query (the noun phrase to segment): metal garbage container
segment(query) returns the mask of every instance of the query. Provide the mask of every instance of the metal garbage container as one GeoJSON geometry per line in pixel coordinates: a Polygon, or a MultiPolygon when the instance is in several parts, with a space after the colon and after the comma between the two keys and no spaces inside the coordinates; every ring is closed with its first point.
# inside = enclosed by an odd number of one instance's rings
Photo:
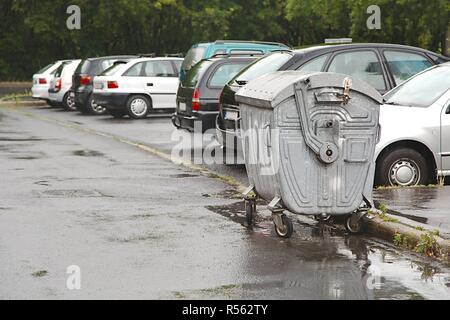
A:
{"type": "Polygon", "coordinates": [[[372,87],[364,82],[342,74],[326,73],[303,74],[295,71],[287,71],[268,74],[250,82],[237,93],[236,100],[239,104],[241,116],[241,136],[243,140],[243,152],[250,185],[245,194],[247,222],[251,225],[256,209],[255,201],[257,197],[270,201],[269,208],[272,212],[276,232],[281,237],[291,237],[293,230],[292,222],[283,212],[287,210],[295,214],[312,215],[322,220],[336,215],[345,215],[347,229],[353,233],[359,233],[362,228],[362,218],[373,207],[372,196],[375,167],[374,151],[380,135],[379,118],[379,107],[382,102],[382,96],[372,87]]]}

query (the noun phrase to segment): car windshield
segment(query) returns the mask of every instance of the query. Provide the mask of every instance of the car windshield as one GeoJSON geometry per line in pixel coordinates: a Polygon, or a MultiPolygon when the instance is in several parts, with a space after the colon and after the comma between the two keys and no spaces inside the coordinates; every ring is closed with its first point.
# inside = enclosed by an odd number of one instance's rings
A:
{"type": "Polygon", "coordinates": [[[212,63],[213,62],[209,60],[205,60],[195,65],[187,74],[186,79],[182,81],[182,85],[183,87],[187,87],[194,88],[197,84],[199,80],[202,76],[204,73],[212,63]]]}
{"type": "Polygon", "coordinates": [[[231,82],[237,81],[240,84],[244,84],[265,74],[270,72],[279,70],[279,68],[285,64],[288,60],[292,58],[292,54],[288,52],[276,52],[263,57],[250,65],[237,75],[231,82]]]}
{"type": "Polygon", "coordinates": [[[447,91],[450,89],[450,67],[442,67],[435,67],[424,72],[414,77],[395,88],[384,96],[385,102],[386,104],[421,107],[427,107],[432,104],[447,91]]]}
{"type": "Polygon", "coordinates": [[[99,75],[101,76],[111,76],[115,74],[126,62],[122,61],[118,62],[117,62],[105,70],[99,75]]]}
{"type": "Polygon", "coordinates": [[[196,48],[191,48],[187,54],[182,64],[181,68],[184,70],[189,70],[196,64],[203,59],[206,48],[204,47],[194,47],[196,48]]]}

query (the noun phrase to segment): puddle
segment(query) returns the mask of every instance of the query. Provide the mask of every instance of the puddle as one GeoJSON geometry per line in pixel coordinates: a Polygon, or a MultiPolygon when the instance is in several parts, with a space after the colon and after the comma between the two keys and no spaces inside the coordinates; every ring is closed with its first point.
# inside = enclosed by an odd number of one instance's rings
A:
{"type": "Polygon", "coordinates": [[[106,156],[102,153],[97,151],[89,150],[78,150],[73,152],[73,155],[85,157],[101,157],[106,156]]]}

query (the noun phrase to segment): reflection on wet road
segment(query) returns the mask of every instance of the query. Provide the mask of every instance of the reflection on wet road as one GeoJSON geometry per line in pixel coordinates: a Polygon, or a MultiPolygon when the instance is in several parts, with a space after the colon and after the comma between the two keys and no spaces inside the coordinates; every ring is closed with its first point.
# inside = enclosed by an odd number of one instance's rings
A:
{"type": "MultiPolygon", "coordinates": [[[[450,272],[448,268],[418,256],[402,253],[387,244],[365,237],[349,236],[339,228],[302,217],[293,216],[296,232],[291,240],[280,240],[274,233],[270,215],[261,202],[258,206],[258,217],[252,230],[246,227],[241,197],[229,186],[220,181],[203,176],[114,139],[44,121],[38,117],[69,121],[73,119],[92,130],[115,132],[130,139],[138,137],[169,148],[164,142],[171,130],[168,119],[152,119],[125,124],[130,131],[116,127],[117,123],[106,117],[81,117],[44,108],[26,110],[30,115],[3,108],[0,112],[0,164],[2,171],[0,206],[0,298],[147,298],[191,299],[217,298],[248,299],[450,299],[450,272]],[[83,277],[81,290],[68,291],[66,268],[71,265],[80,265],[83,277]]],[[[222,170],[241,170],[231,167],[222,170]]]]}
{"type": "Polygon", "coordinates": [[[390,210],[394,211],[393,214],[403,216],[421,223],[426,223],[435,228],[439,228],[442,234],[450,237],[450,186],[442,187],[426,187],[412,188],[390,189],[381,189],[376,191],[374,196],[376,201],[387,204],[390,210]]]}

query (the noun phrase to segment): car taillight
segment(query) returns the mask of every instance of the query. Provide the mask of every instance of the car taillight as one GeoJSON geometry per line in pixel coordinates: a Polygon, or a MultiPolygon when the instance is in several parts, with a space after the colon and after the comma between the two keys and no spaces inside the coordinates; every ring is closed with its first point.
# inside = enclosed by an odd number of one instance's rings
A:
{"type": "Polygon", "coordinates": [[[59,78],[56,80],[55,89],[59,90],[57,91],[61,90],[62,85],[62,81],[61,78],[59,78]]]}
{"type": "Polygon", "coordinates": [[[91,76],[87,75],[81,75],[80,78],[80,83],[81,85],[85,85],[86,86],[91,84],[92,78],[91,76]]]}
{"type": "Polygon", "coordinates": [[[200,109],[200,93],[199,89],[195,89],[193,94],[192,103],[192,110],[195,111],[199,111],[200,109]]]}
{"type": "Polygon", "coordinates": [[[117,82],[118,81],[108,81],[107,84],[108,89],[115,89],[119,88],[119,86],[117,82]]]}
{"type": "Polygon", "coordinates": [[[39,84],[47,84],[47,80],[44,78],[39,78],[39,84]]]}

